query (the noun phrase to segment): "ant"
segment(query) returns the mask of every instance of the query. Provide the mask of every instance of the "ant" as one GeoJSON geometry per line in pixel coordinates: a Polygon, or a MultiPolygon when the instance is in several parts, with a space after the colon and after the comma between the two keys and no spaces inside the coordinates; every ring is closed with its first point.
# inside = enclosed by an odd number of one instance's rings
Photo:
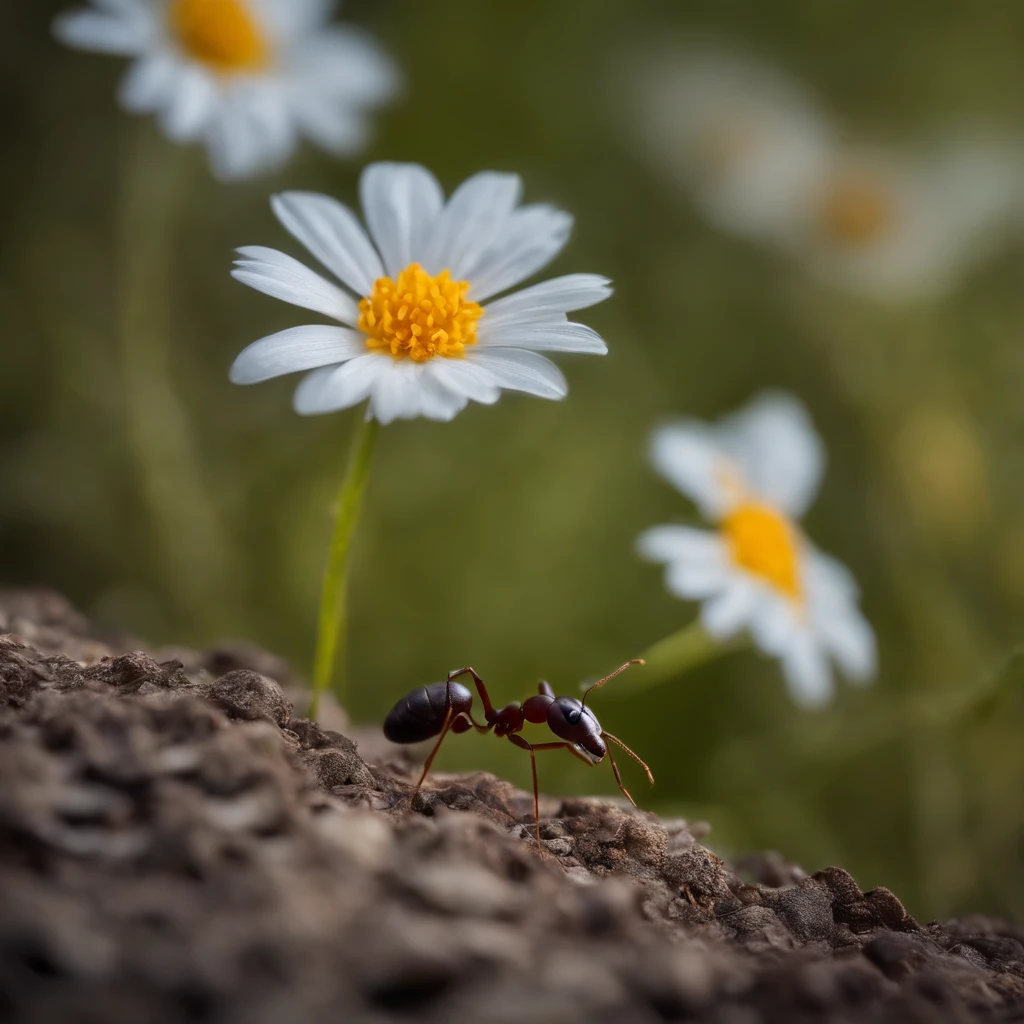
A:
{"type": "Polygon", "coordinates": [[[404,744],[417,743],[440,734],[424,765],[422,773],[410,798],[410,805],[415,798],[447,733],[464,733],[472,728],[481,733],[493,731],[496,737],[506,737],[516,746],[530,752],[533,781],[534,810],[537,846],[541,853],[538,786],[535,751],[567,749],[589,765],[595,766],[608,757],[619,788],[635,808],[635,802],[623,783],[617,765],[605,740],[609,740],[620,747],[643,768],[652,786],[654,778],[647,764],[619,739],[604,730],[585,703],[589,695],[632,665],[644,663],[642,659],[632,659],[589,687],[581,700],[566,696],[556,696],[548,682],[540,681],[538,694],[522,702],[512,702],[499,711],[493,707],[484,682],[471,666],[451,671],[445,681],[424,686],[410,692],[395,705],[386,718],[383,732],[389,741],[404,744]],[[561,741],[532,744],[520,735],[526,722],[547,725],[561,741]],[[473,697],[470,689],[454,680],[465,675],[472,676],[484,708],[485,725],[477,723],[471,713],[473,697]]]}

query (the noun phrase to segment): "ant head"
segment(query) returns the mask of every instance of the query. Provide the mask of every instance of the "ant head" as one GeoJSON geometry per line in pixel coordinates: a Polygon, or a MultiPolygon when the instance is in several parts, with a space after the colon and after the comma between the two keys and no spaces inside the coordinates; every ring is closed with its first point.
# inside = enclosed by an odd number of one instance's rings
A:
{"type": "Polygon", "coordinates": [[[607,752],[607,747],[602,737],[602,729],[596,717],[579,699],[563,696],[555,699],[548,707],[546,720],[549,727],[555,735],[574,744],[592,763],[597,764],[603,760],[607,752]]]}

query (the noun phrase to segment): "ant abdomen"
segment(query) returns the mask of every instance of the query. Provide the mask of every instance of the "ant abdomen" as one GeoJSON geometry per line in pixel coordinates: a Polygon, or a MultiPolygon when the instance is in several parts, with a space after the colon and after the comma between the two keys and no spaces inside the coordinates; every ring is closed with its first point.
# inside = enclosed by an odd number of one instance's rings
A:
{"type": "Polygon", "coordinates": [[[444,726],[450,704],[453,716],[471,709],[473,696],[465,686],[454,682],[438,682],[411,691],[394,706],[385,720],[383,730],[386,738],[392,742],[404,744],[417,743],[439,734],[444,726]]]}

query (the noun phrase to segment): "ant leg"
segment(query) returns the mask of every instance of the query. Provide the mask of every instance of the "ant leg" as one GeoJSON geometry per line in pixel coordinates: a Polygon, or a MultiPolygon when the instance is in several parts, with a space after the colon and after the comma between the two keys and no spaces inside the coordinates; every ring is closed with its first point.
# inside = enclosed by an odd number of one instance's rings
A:
{"type": "Polygon", "coordinates": [[[555,692],[549,683],[545,680],[540,680],[538,687],[538,694],[555,699],[555,692]]]}
{"type": "Polygon", "coordinates": [[[517,746],[530,752],[533,783],[535,826],[536,842],[539,853],[543,853],[540,836],[539,825],[539,796],[536,760],[533,746],[521,736],[516,734],[510,734],[507,739],[517,746]]]}
{"type": "Polygon", "coordinates": [[[410,808],[421,787],[429,771],[433,761],[445,737],[455,721],[459,716],[454,714],[450,702],[442,730],[438,739],[425,762],[421,775],[410,797],[410,808]]]}
{"type": "Polygon", "coordinates": [[[471,675],[475,684],[484,707],[486,721],[490,722],[495,713],[485,685],[483,681],[478,674],[472,667],[467,666],[457,670],[454,670],[448,674],[448,682],[451,682],[463,675],[471,675]]]}
{"type": "Polygon", "coordinates": [[[608,755],[618,786],[621,791],[635,808],[637,806],[631,795],[624,785],[616,763],[609,748],[608,755]]]}

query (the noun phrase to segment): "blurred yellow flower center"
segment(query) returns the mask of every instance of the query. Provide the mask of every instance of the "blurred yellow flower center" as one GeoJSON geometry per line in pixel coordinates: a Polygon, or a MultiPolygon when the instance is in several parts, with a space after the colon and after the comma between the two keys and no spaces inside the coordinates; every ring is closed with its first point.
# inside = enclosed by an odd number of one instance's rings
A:
{"type": "Polygon", "coordinates": [[[735,565],[766,581],[785,595],[795,600],[800,597],[800,587],[796,530],[784,516],[768,506],[755,503],[738,505],[723,519],[722,530],[731,557],[735,565]]]}
{"type": "Polygon", "coordinates": [[[476,343],[477,322],[483,313],[481,306],[464,298],[470,286],[467,281],[453,281],[448,269],[433,277],[415,262],[399,273],[396,281],[384,276],[376,281],[371,295],[361,300],[358,327],[367,335],[366,346],[373,351],[385,351],[397,359],[409,358],[416,362],[424,362],[435,357],[462,358],[466,346],[476,343]]]}
{"type": "Polygon", "coordinates": [[[245,0],[171,0],[170,23],[172,31],[185,51],[196,60],[222,73],[256,70],[266,64],[269,54],[269,46],[257,22],[249,10],[245,0]]]}
{"type": "Polygon", "coordinates": [[[838,178],[829,188],[823,198],[821,210],[821,226],[827,238],[836,243],[854,246],[867,245],[884,235],[896,219],[896,212],[892,196],[880,182],[864,177],[847,176],[838,178]]]}

